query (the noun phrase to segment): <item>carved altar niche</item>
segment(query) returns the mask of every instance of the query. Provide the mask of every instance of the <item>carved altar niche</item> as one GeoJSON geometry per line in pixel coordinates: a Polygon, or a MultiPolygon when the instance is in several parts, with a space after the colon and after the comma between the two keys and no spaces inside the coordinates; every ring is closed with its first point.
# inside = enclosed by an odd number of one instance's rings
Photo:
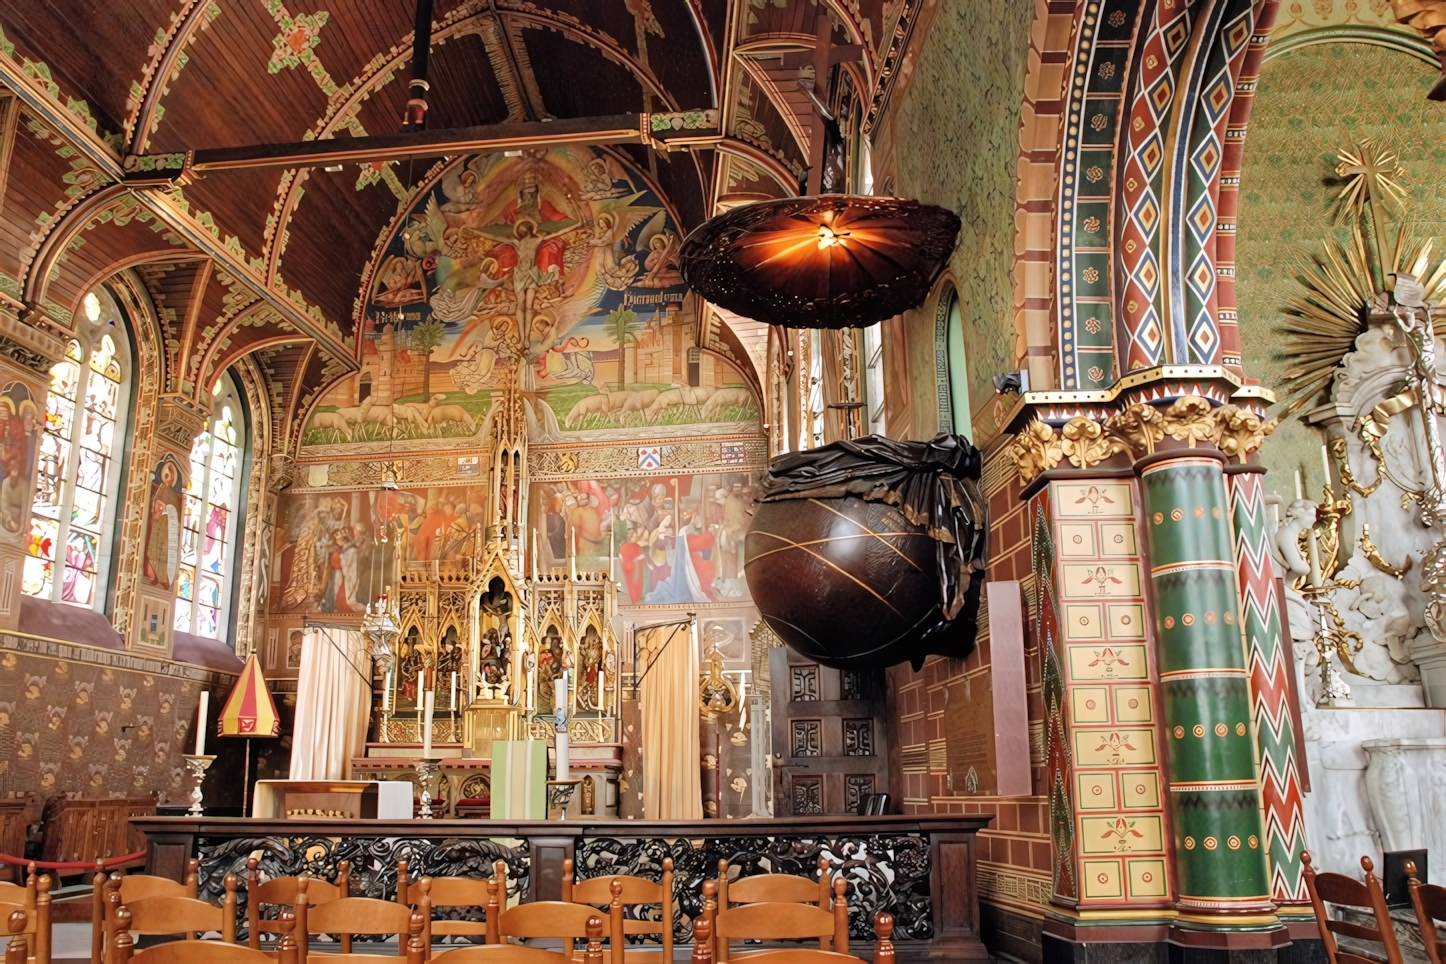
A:
{"type": "MultiPolygon", "coordinates": [[[[1411,350],[1389,314],[1373,312],[1367,329],[1356,338],[1353,350],[1344,356],[1331,393],[1331,401],[1309,413],[1306,420],[1323,431],[1335,456],[1335,497],[1343,500],[1345,484],[1350,483],[1351,510],[1341,518],[1340,556],[1346,562],[1336,581],[1360,580],[1359,587],[1336,589],[1333,599],[1348,628],[1361,634],[1363,648],[1352,658],[1357,673],[1344,673],[1356,705],[1384,707],[1446,706],[1446,643],[1435,640],[1426,624],[1428,597],[1420,581],[1422,556],[1446,534],[1425,525],[1414,495],[1432,483],[1419,407],[1407,407],[1390,417],[1378,442],[1359,428],[1383,402],[1386,410],[1396,408],[1412,362],[1411,350]]],[[[1288,586],[1287,593],[1290,626],[1312,699],[1319,695],[1318,655],[1310,644],[1314,611],[1288,586]]],[[[1440,338],[1436,358],[1443,358],[1440,338]]]]}

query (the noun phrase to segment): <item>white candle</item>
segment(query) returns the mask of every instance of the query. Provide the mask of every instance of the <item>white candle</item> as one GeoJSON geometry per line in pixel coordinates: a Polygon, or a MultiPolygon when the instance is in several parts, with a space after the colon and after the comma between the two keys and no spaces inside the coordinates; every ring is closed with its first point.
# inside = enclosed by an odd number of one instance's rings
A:
{"type": "Polygon", "coordinates": [[[450,706],[455,713],[457,706],[457,675],[455,671],[451,673],[450,690],[450,706]]]}
{"type": "Polygon", "coordinates": [[[202,691],[200,695],[194,754],[200,756],[205,754],[206,727],[209,704],[209,691],[202,691]]]}
{"type": "Polygon", "coordinates": [[[599,669],[597,676],[597,709],[601,711],[606,708],[606,678],[605,671],[599,669]]]}
{"type": "Polygon", "coordinates": [[[432,754],[432,730],[434,707],[434,690],[428,689],[425,694],[424,699],[423,742],[423,758],[430,758],[432,754]]]}
{"type": "Polygon", "coordinates": [[[1302,476],[1300,469],[1294,470],[1295,494],[1296,499],[1304,499],[1304,494],[1302,476]]]}
{"type": "Polygon", "coordinates": [[[1322,459],[1325,476],[1325,483],[1328,487],[1332,485],[1332,475],[1331,462],[1327,445],[1323,444],[1321,448],[1322,459]]]}
{"type": "Polygon", "coordinates": [[[390,668],[386,674],[384,683],[383,702],[383,707],[384,712],[389,712],[390,708],[391,690],[393,682],[393,672],[390,668]]]}

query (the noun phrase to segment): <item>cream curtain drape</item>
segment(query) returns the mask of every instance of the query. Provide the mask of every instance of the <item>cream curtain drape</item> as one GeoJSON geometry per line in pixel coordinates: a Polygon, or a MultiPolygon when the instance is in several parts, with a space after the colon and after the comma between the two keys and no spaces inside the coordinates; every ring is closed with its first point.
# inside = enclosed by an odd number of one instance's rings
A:
{"type": "Polygon", "coordinates": [[[352,759],[363,754],[370,713],[371,689],[368,681],[370,661],[365,639],[360,632],[329,628],[309,629],[303,639],[290,771],[291,780],[335,780],[349,778],[352,759]]]}
{"type": "Polygon", "coordinates": [[[699,706],[697,700],[700,666],[696,634],[685,625],[648,630],[648,639],[640,647],[650,661],[641,687],[640,702],[642,737],[644,818],[650,820],[702,820],[699,706]]]}

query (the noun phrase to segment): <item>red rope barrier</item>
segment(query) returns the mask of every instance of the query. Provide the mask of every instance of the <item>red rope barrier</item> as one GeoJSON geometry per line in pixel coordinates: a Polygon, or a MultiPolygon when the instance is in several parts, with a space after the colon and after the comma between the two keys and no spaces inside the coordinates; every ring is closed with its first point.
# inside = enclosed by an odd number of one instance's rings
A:
{"type": "MultiPolygon", "coordinates": [[[[96,868],[98,862],[71,862],[37,861],[0,853],[0,863],[24,866],[33,866],[40,869],[73,870],[84,870],[96,868]]],[[[100,861],[101,868],[110,867],[144,858],[146,854],[145,850],[100,861]]]]}

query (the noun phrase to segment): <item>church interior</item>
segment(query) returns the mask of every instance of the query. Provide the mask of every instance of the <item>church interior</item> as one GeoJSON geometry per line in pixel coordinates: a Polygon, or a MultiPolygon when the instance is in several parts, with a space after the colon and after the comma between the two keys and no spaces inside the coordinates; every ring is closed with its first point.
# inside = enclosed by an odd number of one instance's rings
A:
{"type": "Polygon", "coordinates": [[[0,0],[0,927],[6,964],[297,964],[364,954],[477,964],[759,959],[758,964],[1003,960],[1036,964],[1441,964],[1446,951],[1446,347],[1446,0],[44,0],[0,0]]]}

